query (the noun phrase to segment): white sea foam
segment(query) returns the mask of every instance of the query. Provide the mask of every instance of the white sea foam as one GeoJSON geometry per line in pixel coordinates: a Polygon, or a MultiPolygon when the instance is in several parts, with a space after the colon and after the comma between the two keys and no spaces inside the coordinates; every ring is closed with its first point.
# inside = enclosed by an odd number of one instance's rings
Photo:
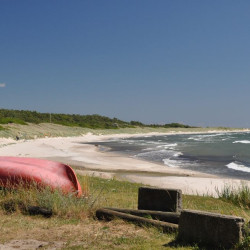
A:
{"type": "Polygon", "coordinates": [[[149,144],[153,144],[157,145],[161,144],[157,141],[149,141],[145,143],[149,144]]]}
{"type": "Polygon", "coordinates": [[[189,137],[188,140],[200,141],[204,141],[205,137],[201,136],[195,136],[193,137],[189,137]]]}
{"type": "Polygon", "coordinates": [[[246,144],[250,144],[250,141],[248,140],[243,140],[239,141],[235,141],[232,143],[239,143],[246,144]]]}
{"type": "Polygon", "coordinates": [[[166,144],[157,146],[157,148],[161,148],[173,150],[178,144],[176,143],[172,143],[174,144],[166,144]]]}
{"type": "Polygon", "coordinates": [[[164,145],[165,149],[167,147],[175,147],[179,144],[176,143],[172,143],[174,144],[166,144],[164,145]]]}
{"type": "Polygon", "coordinates": [[[155,149],[153,148],[144,148],[146,149],[142,149],[142,151],[151,151],[155,149]]]}
{"type": "Polygon", "coordinates": [[[232,162],[227,165],[226,166],[231,169],[238,170],[236,171],[241,171],[250,173],[250,168],[245,166],[241,164],[237,164],[236,162],[232,162]]]}
{"type": "Polygon", "coordinates": [[[225,135],[225,133],[219,133],[217,134],[208,134],[198,135],[194,135],[188,138],[190,140],[201,141],[205,140],[209,140],[213,138],[214,137],[225,135]]]}
{"type": "Polygon", "coordinates": [[[163,159],[164,164],[168,166],[169,167],[175,168],[180,167],[178,166],[180,162],[176,161],[177,160],[173,160],[166,158],[168,159],[163,159]]]}
{"type": "Polygon", "coordinates": [[[175,157],[179,157],[180,156],[184,154],[180,152],[176,152],[173,156],[175,157]]]}

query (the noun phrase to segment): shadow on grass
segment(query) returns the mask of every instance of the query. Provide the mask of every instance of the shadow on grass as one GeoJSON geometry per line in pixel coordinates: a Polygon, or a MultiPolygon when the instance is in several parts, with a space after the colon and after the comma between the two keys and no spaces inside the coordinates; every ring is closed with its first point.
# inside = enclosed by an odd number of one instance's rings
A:
{"type": "Polygon", "coordinates": [[[221,250],[226,248],[221,247],[211,246],[200,243],[190,243],[182,241],[176,239],[168,243],[163,245],[163,247],[169,247],[178,249],[182,248],[189,247],[193,249],[206,250],[221,250]]]}
{"type": "MultiPolygon", "coordinates": [[[[176,248],[176,249],[188,247],[199,250],[223,250],[228,249],[228,248],[217,246],[206,245],[201,243],[190,243],[184,242],[176,239],[164,245],[163,246],[163,247],[167,247],[176,248]]],[[[229,249],[240,250],[244,250],[249,249],[250,243],[250,236],[248,236],[244,238],[242,242],[237,244],[231,248],[229,249]]],[[[219,241],[218,244],[219,246],[219,241]]]]}

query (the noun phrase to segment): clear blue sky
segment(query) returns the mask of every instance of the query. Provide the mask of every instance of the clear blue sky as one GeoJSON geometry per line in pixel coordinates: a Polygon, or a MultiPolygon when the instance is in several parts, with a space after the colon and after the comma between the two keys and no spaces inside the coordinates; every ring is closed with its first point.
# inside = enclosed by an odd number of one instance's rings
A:
{"type": "Polygon", "coordinates": [[[250,127],[250,12],[250,0],[209,0],[205,1],[195,0],[99,0],[0,0],[0,108],[36,110],[40,112],[90,114],[98,114],[130,121],[137,120],[146,123],[161,123],[180,122],[192,125],[205,126],[219,126],[250,127]]]}

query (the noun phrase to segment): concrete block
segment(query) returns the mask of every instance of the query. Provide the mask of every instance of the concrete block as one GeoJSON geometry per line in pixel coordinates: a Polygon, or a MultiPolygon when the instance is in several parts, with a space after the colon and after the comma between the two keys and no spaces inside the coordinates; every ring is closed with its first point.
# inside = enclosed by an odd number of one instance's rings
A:
{"type": "Polygon", "coordinates": [[[244,222],[244,218],[238,217],[200,211],[190,210],[182,210],[179,222],[179,227],[178,240],[190,243],[194,242],[228,249],[235,245],[237,243],[241,242],[242,238],[242,233],[244,222]]]}
{"type": "Polygon", "coordinates": [[[164,189],[154,188],[144,187],[140,187],[138,193],[138,209],[147,210],[161,211],[170,212],[177,212],[181,211],[182,207],[182,192],[181,190],[173,189],[164,189]]]}

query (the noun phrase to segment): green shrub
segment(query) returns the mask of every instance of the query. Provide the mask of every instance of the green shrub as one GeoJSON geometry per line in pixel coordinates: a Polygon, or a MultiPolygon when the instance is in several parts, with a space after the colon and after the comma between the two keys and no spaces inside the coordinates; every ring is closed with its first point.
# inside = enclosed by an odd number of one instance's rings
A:
{"type": "Polygon", "coordinates": [[[12,123],[24,125],[27,125],[27,123],[22,120],[17,118],[12,118],[8,117],[6,118],[0,118],[0,124],[7,124],[12,123]]]}

